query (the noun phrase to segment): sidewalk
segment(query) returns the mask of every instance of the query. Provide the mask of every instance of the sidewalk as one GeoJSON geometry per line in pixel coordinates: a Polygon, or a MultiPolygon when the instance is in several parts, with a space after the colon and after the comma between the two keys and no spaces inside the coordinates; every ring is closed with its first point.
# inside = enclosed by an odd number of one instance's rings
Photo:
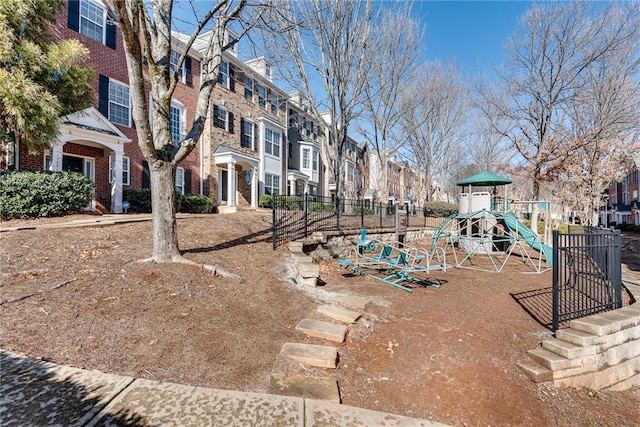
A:
{"type": "Polygon", "coordinates": [[[315,400],[275,395],[219,390],[141,379],[61,366],[27,357],[0,349],[0,426],[36,426],[53,425],[76,426],[243,426],[295,426],[305,427],[367,426],[444,426],[437,423],[315,400]]]}

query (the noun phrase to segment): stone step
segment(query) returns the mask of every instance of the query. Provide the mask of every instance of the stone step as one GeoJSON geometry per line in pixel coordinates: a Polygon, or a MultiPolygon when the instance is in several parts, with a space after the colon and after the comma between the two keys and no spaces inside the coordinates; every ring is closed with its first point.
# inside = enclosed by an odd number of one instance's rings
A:
{"type": "Polygon", "coordinates": [[[301,264],[305,263],[308,264],[313,263],[313,258],[310,256],[304,254],[296,253],[291,253],[291,256],[293,260],[296,264],[301,264]]]}
{"type": "Polygon", "coordinates": [[[269,393],[304,398],[340,403],[340,398],[337,380],[329,377],[310,377],[298,375],[291,375],[287,376],[280,374],[272,374],[269,387],[269,393]]]}
{"type": "Polygon", "coordinates": [[[299,275],[303,278],[315,278],[319,277],[319,265],[314,263],[298,263],[297,267],[299,275]]]}
{"type": "Polygon", "coordinates": [[[307,336],[319,338],[340,343],[344,341],[347,330],[346,326],[314,319],[302,319],[296,327],[296,330],[300,331],[307,335],[307,336]]]}
{"type": "Polygon", "coordinates": [[[362,313],[349,310],[329,305],[322,305],[318,307],[318,312],[319,312],[335,320],[350,324],[355,322],[361,315],[362,313]]]}
{"type": "Polygon", "coordinates": [[[601,342],[601,338],[597,336],[590,333],[570,328],[563,329],[559,329],[556,333],[556,338],[574,344],[578,346],[587,347],[601,342]]]}
{"type": "Polygon", "coordinates": [[[303,254],[303,246],[304,246],[302,241],[293,241],[289,242],[289,249],[291,253],[303,254]]]}
{"type": "Polygon", "coordinates": [[[333,300],[343,305],[353,308],[364,310],[369,303],[372,302],[370,298],[349,295],[337,294],[333,296],[333,300]]]}
{"type": "Polygon", "coordinates": [[[531,358],[544,367],[552,371],[556,371],[580,367],[582,366],[582,359],[568,359],[564,357],[543,348],[538,348],[538,349],[526,351],[531,358]]]}
{"type": "Polygon", "coordinates": [[[542,347],[552,352],[562,356],[568,359],[573,359],[589,355],[596,355],[596,346],[588,346],[584,347],[576,345],[570,342],[555,338],[542,341],[542,347]]]}
{"type": "Polygon", "coordinates": [[[593,334],[593,335],[602,336],[614,333],[637,325],[638,317],[632,313],[618,312],[621,310],[615,310],[578,319],[571,320],[570,324],[570,328],[579,330],[593,334]]]}
{"type": "Polygon", "coordinates": [[[516,364],[530,380],[537,383],[542,382],[551,381],[553,378],[553,372],[550,370],[538,364],[528,364],[517,362],[516,364]]]}
{"type": "Polygon", "coordinates": [[[284,343],[281,349],[280,354],[308,365],[323,368],[336,368],[337,355],[337,351],[335,347],[308,344],[290,343],[284,343]]]}

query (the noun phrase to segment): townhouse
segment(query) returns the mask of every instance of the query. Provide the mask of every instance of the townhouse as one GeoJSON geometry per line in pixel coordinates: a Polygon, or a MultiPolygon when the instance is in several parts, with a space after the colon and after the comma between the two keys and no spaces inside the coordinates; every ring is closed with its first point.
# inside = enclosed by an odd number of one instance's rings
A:
{"type": "Polygon", "coordinates": [[[608,225],[612,222],[619,224],[631,224],[640,225],[640,190],[639,186],[640,178],[640,156],[636,156],[634,166],[620,181],[612,181],[609,186],[608,190],[608,194],[605,198],[605,208],[600,212],[602,224],[608,225]]]}
{"type": "MultiPolygon", "coordinates": [[[[237,46],[224,52],[219,78],[211,97],[210,114],[198,147],[177,167],[175,188],[178,193],[206,195],[212,199],[219,212],[233,212],[245,207],[258,207],[260,194],[272,194],[328,196],[332,191],[326,167],[322,164],[321,151],[326,141],[326,129],[309,113],[308,102],[296,94],[288,94],[277,87],[273,80],[273,64],[263,57],[243,61],[238,59],[237,46]]],[[[53,41],[74,38],[84,44],[90,52],[87,62],[94,70],[93,84],[94,106],[60,118],[60,134],[48,149],[30,153],[24,144],[16,148],[3,141],[7,155],[0,163],[0,169],[36,169],[77,171],[83,173],[95,183],[95,193],[90,209],[105,212],[122,213],[123,192],[129,188],[150,188],[149,166],[140,151],[135,126],[132,120],[130,90],[120,31],[116,31],[114,13],[100,0],[70,0],[65,5],[51,31],[53,41]]],[[[185,135],[188,124],[193,120],[199,89],[202,53],[209,33],[204,33],[194,43],[178,73],[180,81],[173,96],[170,108],[172,138],[177,145],[185,135]]],[[[358,198],[363,187],[361,159],[362,147],[350,138],[345,176],[347,184],[347,197],[358,198]]],[[[175,32],[173,36],[171,63],[174,68],[186,48],[188,36],[175,32]]],[[[230,39],[236,36],[229,31],[225,36],[230,39]]]]}

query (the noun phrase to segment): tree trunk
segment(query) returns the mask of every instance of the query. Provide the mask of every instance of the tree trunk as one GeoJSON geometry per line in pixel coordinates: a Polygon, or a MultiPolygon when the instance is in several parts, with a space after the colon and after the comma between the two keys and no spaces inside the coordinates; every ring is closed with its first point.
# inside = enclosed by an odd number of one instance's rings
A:
{"type": "Polygon", "coordinates": [[[175,168],[171,163],[157,160],[150,166],[152,201],[153,227],[153,255],[152,259],[157,262],[168,262],[180,255],[178,244],[176,217],[175,168]]]}

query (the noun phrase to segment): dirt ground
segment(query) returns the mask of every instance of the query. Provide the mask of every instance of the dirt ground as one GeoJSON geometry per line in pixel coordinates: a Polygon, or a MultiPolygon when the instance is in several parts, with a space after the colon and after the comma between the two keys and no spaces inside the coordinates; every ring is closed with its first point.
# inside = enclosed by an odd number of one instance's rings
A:
{"type": "MultiPolygon", "coordinates": [[[[494,274],[461,268],[433,274],[430,278],[442,287],[417,287],[411,294],[363,277],[349,275],[333,262],[321,264],[322,287],[310,288],[294,283],[290,258],[285,248],[271,250],[270,211],[179,220],[180,245],[188,259],[218,264],[244,278],[238,283],[183,265],[151,265],[135,262],[151,254],[151,222],[98,227],[16,231],[0,233],[0,347],[57,363],[123,375],[216,388],[268,393],[271,373],[328,376],[338,380],[343,404],[438,421],[449,425],[600,426],[631,426],[640,424],[640,388],[623,392],[596,392],[586,389],[561,389],[527,380],[514,363],[528,360],[526,353],[551,334],[544,326],[544,309],[534,318],[522,308],[533,301],[529,295],[543,296],[552,283],[550,271],[539,275],[510,271],[494,274]],[[303,318],[322,318],[316,309],[335,293],[366,296],[372,298],[362,318],[350,328],[346,341],[338,346],[339,362],[337,370],[313,369],[284,359],[278,354],[284,342],[323,343],[297,333],[295,326],[303,318]]],[[[624,261],[632,270],[640,271],[640,239],[625,239],[624,261]]],[[[21,223],[14,221],[1,223],[3,227],[21,223]]]]}

